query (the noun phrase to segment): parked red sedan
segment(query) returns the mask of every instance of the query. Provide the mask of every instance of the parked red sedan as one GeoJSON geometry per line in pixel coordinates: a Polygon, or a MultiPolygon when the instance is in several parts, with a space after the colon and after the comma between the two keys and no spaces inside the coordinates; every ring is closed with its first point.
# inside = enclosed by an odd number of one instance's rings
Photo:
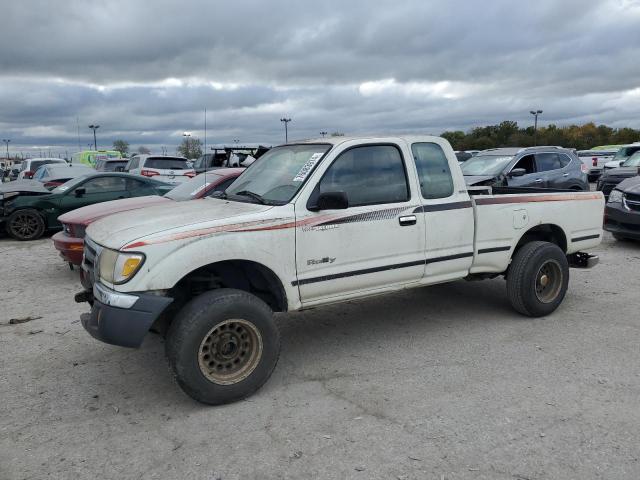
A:
{"type": "Polygon", "coordinates": [[[60,252],[60,256],[71,265],[81,265],[83,254],[83,243],[86,227],[93,222],[99,219],[112,214],[159,204],[172,201],[182,201],[198,199],[210,196],[219,191],[223,191],[246,169],[242,168],[221,168],[201,174],[190,180],[179,185],[163,196],[150,196],[124,199],[100,203],[77,209],[62,215],[57,219],[63,224],[63,230],[55,234],[52,238],[55,248],[60,252]]]}

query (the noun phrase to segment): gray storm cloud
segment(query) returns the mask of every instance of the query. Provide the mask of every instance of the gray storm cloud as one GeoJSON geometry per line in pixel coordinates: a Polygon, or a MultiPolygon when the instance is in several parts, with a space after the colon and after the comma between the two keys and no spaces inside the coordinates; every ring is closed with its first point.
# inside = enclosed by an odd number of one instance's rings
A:
{"type": "Polygon", "coordinates": [[[25,1],[4,4],[5,21],[0,32],[0,130],[18,145],[76,145],[76,117],[87,137],[86,123],[101,123],[100,137],[105,145],[120,137],[136,145],[176,145],[185,129],[202,135],[203,109],[207,109],[211,141],[228,142],[233,138],[270,143],[281,141],[280,116],[292,116],[292,137],[317,136],[320,130],[348,132],[439,132],[511,119],[526,122],[529,108],[544,108],[544,122],[568,123],[590,121],[618,126],[640,126],[640,2],[621,0],[581,0],[524,2],[488,1],[358,0],[347,2],[241,1],[150,2],[109,0],[100,3],[25,1]]]}

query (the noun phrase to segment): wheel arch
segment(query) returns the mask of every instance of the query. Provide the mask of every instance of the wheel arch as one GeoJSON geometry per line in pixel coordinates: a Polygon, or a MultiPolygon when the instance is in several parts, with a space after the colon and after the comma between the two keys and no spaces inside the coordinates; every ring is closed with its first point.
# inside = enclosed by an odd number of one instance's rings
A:
{"type": "Polygon", "coordinates": [[[535,241],[546,241],[557,245],[565,253],[567,252],[568,244],[566,235],[562,227],[555,224],[541,224],[527,230],[519,239],[513,251],[512,257],[521,247],[530,242],[535,241]]]}
{"type": "Polygon", "coordinates": [[[250,260],[237,259],[220,261],[201,266],[183,276],[168,293],[181,303],[185,302],[203,292],[220,288],[232,288],[249,292],[255,295],[269,305],[274,312],[284,312],[288,310],[288,301],[286,291],[283,283],[273,270],[261,263],[250,260]]]}

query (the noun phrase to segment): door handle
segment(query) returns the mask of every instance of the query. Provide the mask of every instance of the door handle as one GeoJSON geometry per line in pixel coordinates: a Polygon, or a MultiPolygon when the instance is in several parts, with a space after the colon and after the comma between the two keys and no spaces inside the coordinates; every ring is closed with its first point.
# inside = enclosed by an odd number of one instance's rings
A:
{"type": "Polygon", "coordinates": [[[417,221],[417,219],[416,215],[411,215],[407,216],[403,216],[399,217],[399,222],[400,226],[406,226],[415,225],[417,221]]]}
{"type": "Polygon", "coordinates": [[[565,173],[564,172],[563,177],[568,177],[569,175],[569,173],[565,173]]]}
{"type": "Polygon", "coordinates": [[[541,183],[544,181],[541,179],[537,179],[536,178],[535,183],[541,183]]]}

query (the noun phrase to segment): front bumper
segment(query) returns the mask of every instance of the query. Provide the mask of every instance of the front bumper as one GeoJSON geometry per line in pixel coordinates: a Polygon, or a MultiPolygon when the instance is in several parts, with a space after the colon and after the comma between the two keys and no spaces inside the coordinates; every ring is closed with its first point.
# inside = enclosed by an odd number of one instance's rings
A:
{"type": "Polygon", "coordinates": [[[93,305],[90,313],[82,314],[81,322],[86,331],[95,338],[105,343],[124,347],[137,348],[141,345],[145,336],[153,324],[173,300],[173,298],[143,293],[126,294],[114,291],[96,282],[93,288],[93,305]]]}
{"type": "Polygon", "coordinates": [[[60,252],[60,256],[67,262],[80,266],[82,263],[84,242],[82,238],[71,237],[67,235],[62,231],[55,233],[52,238],[55,248],[60,252]]]}
{"type": "Polygon", "coordinates": [[[620,203],[612,204],[608,203],[605,208],[605,216],[604,229],[610,232],[627,238],[640,239],[640,212],[627,209],[620,203]]]}

